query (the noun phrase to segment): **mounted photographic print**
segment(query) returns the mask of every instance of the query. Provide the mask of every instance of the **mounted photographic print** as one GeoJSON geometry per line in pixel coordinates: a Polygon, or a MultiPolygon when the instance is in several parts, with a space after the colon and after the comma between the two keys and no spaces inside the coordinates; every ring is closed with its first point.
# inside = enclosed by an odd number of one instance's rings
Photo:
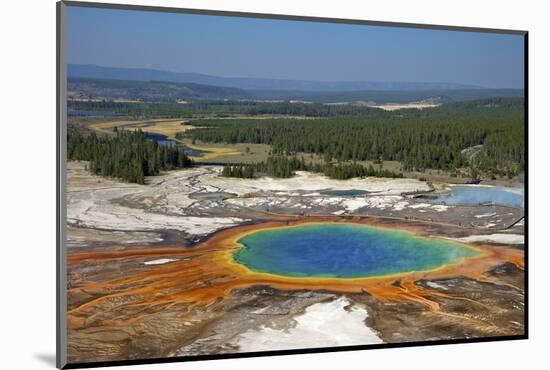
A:
{"type": "Polygon", "coordinates": [[[74,2],[58,2],[58,367],[63,368],[458,343],[527,338],[526,281],[527,223],[527,32],[423,25],[74,2]]]}

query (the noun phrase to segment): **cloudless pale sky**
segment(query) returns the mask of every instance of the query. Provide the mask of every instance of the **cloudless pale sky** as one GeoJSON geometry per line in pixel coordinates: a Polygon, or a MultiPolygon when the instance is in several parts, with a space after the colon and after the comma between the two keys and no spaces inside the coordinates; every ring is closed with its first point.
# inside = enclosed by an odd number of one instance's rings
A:
{"type": "Polygon", "coordinates": [[[194,72],[227,77],[250,77],[329,81],[435,82],[445,82],[471,84],[487,87],[523,88],[523,36],[511,35],[326,23],[172,13],[68,7],[68,63],[93,64],[116,67],[141,67],[183,72],[194,72]]]}

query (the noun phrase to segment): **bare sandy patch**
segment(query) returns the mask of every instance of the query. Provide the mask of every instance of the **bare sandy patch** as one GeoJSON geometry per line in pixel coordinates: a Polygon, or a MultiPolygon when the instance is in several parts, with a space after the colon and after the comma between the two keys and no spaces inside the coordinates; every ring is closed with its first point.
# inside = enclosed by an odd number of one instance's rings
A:
{"type": "Polygon", "coordinates": [[[203,182],[222,189],[241,195],[254,192],[263,191],[310,191],[312,192],[322,190],[360,190],[378,194],[391,195],[399,195],[403,193],[425,191],[430,191],[430,187],[424,182],[414,179],[362,178],[357,178],[345,180],[337,180],[331,179],[321,174],[302,171],[297,171],[295,176],[285,179],[281,179],[265,177],[249,180],[222,177],[217,175],[221,172],[221,167],[216,169],[217,173],[204,178],[203,182]]]}
{"type": "Polygon", "coordinates": [[[250,352],[272,350],[279,350],[303,348],[317,348],[350,345],[361,345],[382,343],[376,332],[366,326],[365,320],[369,315],[364,308],[352,306],[347,298],[342,297],[327,303],[318,303],[308,307],[303,314],[294,318],[296,323],[295,327],[285,330],[279,330],[264,326],[257,330],[249,330],[239,335],[237,339],[237,344],[243,352],[250,352]]]}
{"type": "Polygon", "coordinates": [[[159,259],[146,261],[145,260],[144,265],[159,265],[177,261],[177,259],[163,258],[159,259]]]}
{"type": "Polygon", "coordinates": [[[369,104],[366,106],[382,109],[388,111],[394,111],[402,109],[418,109],[420,110],[428,108],[434,108],[442,105],[438,103],[416,102],[412,103],[408,103],[402,104],[397,103],[377,104],[369,104]]]}
{"type": "Polygon", "coordinates": [[[494,233],[496,234],[482,235],[473,235],[465,237],[457,238],[451,238],[454,240],[463,242],[467,243],[478,242],[486,242],[502,244],[524,244],[524,235],[514,234],[494,233]]]}

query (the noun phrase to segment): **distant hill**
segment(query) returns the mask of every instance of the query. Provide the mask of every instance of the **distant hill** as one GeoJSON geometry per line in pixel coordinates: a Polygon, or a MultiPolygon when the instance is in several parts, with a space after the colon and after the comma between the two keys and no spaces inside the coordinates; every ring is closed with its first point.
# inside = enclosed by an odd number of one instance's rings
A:
{"type": "Polygon", "coordinates": [[[70,99],[91,100],[96,99],[159,102],[172,102],[180,100],[245,100],[338,103],[351,103],[362,105],[390,103],[428,102],[437,103],[445,103],[493,97],[523,97],[523,90],[515,89],[464,89],[405,91],[375,90],[345,91],[341,92],[335,91],[310,92],[306,91],[260,90],[247,90],[235,88],[183,82],[122,80],[104,79],[77,78],[68,78],[68,95],[70,99]]]}
{"type": "Polygon", "coordinates": [[[243,99],[249,99],[253,96],[247,92],[241,89],[205,85],[193,83],[180,83],[161,81],[129,81],[102,79],[70,78],[68,81],[68,97],[74,99],[95,99],[118,100],[162,102],[172,102],[180,100],[215,100],[226,99],[230,100],[243,99]]]}
{"type": "Polygon", "coordinates": [[[441,103],[493,97],[512,97],[523,96],[523,89],[489,89],[476,86],[447,83],[371,82],[327,82],[296,80],[285,80],[250,78],[236,78],[220,77],[194,73],[183,73],[141,68],[117,68],[92,65],[68,64],[69,88],[75,98],[99,97],[112,100],[117,99],[159,101],[170,101],[190,99],[201,100],[209,99],[214,100],[226,99],[237,100],[241,99],[252,100],[292,100],[318,102],[343,102],[404,103],[428,100],[441,103]]]}
{"type": "Polygon", "coordinates": [[[271,79],[240,77],[221,77],[195,73],[174,72],[143,68],[125,68],[107,67],[88,64],[68,64],[68,77],[76,78],[108,79],[134,81],[161,81],[193,83],[225,87],[231,87],[248,90],[300,91],[307,92],[340,92],[366,90],[383,91],[416,91],[439,90],[463,90],[482,89],[482,87],[473,85],[450,83],[395,82],[376,82],[360,81],[354,82],[338,81],[330,82],[301,80],[271,79]]]}

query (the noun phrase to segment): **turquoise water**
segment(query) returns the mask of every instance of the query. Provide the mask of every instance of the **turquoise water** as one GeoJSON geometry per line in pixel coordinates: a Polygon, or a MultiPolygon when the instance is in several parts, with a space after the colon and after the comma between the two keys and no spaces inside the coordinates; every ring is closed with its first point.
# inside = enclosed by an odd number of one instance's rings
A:
{"type": "Polygon", "coordinates": [[[453,186],[450,191],[441,194],[441,195],[434,199],[434,202],[451,205],[468,205],[491,204],[503,205],[522,209],[524,202],[523,190],[515,187],[514,189],[496,186],[453,186]]]}
{"type": "Polygon", "coordinates": [[[355,224],[306,224],[295,227],[260,230],[238,240],[244,246],[233,253],[234,260],[254,271],[294,277],[327,277],[354,278],[384,275],[432,269],[480,253],[460,244],[444,240],[418,237],[408,233],[381,229],[355,224]]]}

